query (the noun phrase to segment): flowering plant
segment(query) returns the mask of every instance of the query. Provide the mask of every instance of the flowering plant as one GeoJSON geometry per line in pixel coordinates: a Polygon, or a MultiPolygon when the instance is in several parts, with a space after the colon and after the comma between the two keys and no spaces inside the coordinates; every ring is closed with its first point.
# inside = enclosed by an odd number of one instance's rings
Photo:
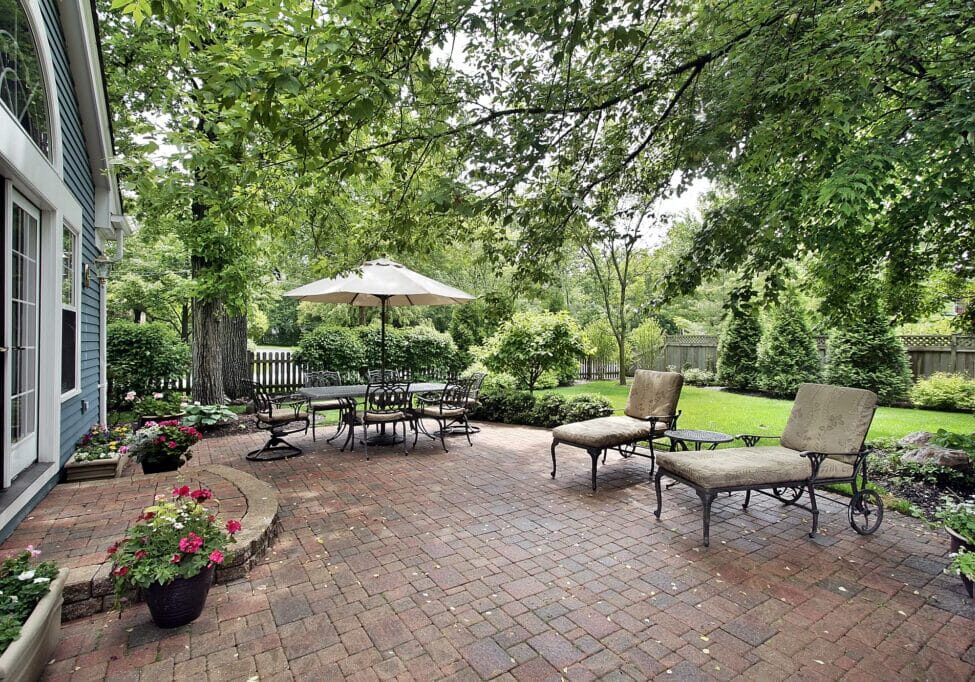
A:
{"type": "Polygon", "coordinates": [[[133,391],[129,391],[124,397],[125,401],[131,404],[131,409],[138,417],[175,415],[182,411],[186,397],[178,393],[155,392],[151,394],[140,397],[133,391]]]}
{"type": "Polygon", "coordinates": [[[109,427],[105,425],[96,425],[78,441],[73,459],[80,462],[113,458],[117,454],[124,454],[128,451],[131,434],[129,427],[123,426],[109,427]]]}
{"type": "Polygon", "coordinates": [[[174,487],[170,501],[163,495],[157,495],[154,504],[143,510],[135,524],[127,530],[124,538],[110,547],[108,552],[113,562],[113,574],[117,606],[121,596],[127,589],[135,587],[147,588],[153,584],[165,585],[177,578],[192,578],[205,569],[223,563],[226,547],[235,541],[233,536],[242,528],[238,520],[230,520],[222,525],[203,503],[214,498],[211,491],[205,488],[192,490],[186,485],[174,487]]]}
{"type": "Polygon", "coordinates": [[[37,604],[49,591],[51,582],[55,579],[58,573],[58,567],[50,561],[31,566],[31,559],[41,553],[29,545],[26,550],[5,560],[0,566],[0,653],[6,650],[10,643],[19,637],[21,628],[32,612],[37,604]]]}
{"type": "Polygon", "coordinates": [[[970,544],[975,545],[975,498],[967,501],[956,501],[946,495],[940,508],[935,515],[950,529],[966,540],[970,544]]]}
{"type": "Polygon", "coordinates": [[[962,547],[958,552],[949,555],[952,560],[945,573],[953,573],[957,575],[963,576],[970,580],[975,580],[975,552],[967,551],[962,547]]]}
{"type": "Polygon", "coordinates": [[[141,463],[145,462],[156,463],[178,460],[180,466],[191,458],[189,448],[201,439],[202,435],[196,428],[189,426],[181,426],[177,420],[158,422],[149,422],[142,428],[135,432],[129,450],[130,456],[137,462],[141,463]]]}

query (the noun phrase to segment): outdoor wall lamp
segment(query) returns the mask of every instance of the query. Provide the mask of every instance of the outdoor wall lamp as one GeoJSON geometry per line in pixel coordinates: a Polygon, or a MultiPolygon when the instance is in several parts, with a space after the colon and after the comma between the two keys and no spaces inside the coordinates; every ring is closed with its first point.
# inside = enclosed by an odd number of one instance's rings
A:
{"type": "Polygon", "coordinates": [[[98,280],[100,285],[104,286],[107,281],[112,268],[113,262],[111,258],[105,255],[99,255],[94,260],[90,270],[86,263],[86,280],[90,282],[90,271],[92,269],[98,280]]]}

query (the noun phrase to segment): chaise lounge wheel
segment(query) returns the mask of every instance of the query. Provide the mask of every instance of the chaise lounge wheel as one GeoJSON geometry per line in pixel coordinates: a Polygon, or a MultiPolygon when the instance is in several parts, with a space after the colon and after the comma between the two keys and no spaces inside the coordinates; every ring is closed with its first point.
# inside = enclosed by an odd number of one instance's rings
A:
{"type": "Polygon", "coordinates": [[[849,503],[849,519],[851,527],[858,533],[862,535],[869,535],[876,531],[882,522],[884,510],[883,503],[879,494],[875,490],[867,489],[856,492],[849,503]]]}
{"type": "Polygon", "coordinates": [[[803,494],[803,488],[796,486],[790,487],[781,487],[772,489],[772,494],[778,499],[786,505],[795,503],[803,494]]]}

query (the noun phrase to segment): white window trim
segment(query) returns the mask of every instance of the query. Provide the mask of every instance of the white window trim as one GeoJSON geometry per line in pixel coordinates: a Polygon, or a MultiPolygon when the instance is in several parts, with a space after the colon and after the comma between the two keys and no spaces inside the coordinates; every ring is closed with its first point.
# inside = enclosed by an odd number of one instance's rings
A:
{"type": "MultiPolygon", "coordinates": [[[[75,375],[74,387],[68,391],[60,394],[60,402],[63,403],[82,394],[81,379],[81,300],[82,296],[81,279],[82,264],[81,231],[67,221],[63,221],[62,236],[63,245],[63,230],[69,230],[74,236],[73,280],[75,302],[73,309],[76,315],[75,334],[75,375]]],[[[65,308],[72,308],[63,304],[63,296],[59,306],[59,313],[65,308]]],[[[61,342],[63,346],[63,327],[61,342]]]]}

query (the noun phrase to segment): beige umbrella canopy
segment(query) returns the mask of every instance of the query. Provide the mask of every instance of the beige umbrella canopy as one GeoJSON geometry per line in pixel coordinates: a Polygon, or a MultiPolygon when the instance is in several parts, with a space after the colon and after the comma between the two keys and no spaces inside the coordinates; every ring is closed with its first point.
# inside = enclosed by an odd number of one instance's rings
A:
{"type": "Polygon", "coordinates": [[[471,295],[413,271],[391,260],[379,259],[364,263],[358,271],[339,277],[322,279],[289,291],[284,295],[306,301],[325,303],[342,303],[356,306],[381,307],[381,370],[385,371],[385,343],[386,309],[389,306],[438,305],[464,304],[475,298],[471,295]]]}

